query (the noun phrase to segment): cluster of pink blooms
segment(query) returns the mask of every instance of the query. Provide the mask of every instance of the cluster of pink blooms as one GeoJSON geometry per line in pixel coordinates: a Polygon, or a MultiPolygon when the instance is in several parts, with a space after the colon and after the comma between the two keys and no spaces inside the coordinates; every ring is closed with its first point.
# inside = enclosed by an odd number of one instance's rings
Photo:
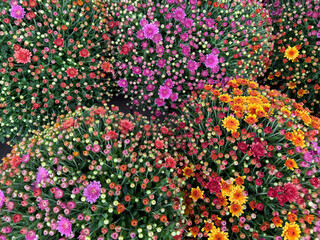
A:
{"type": "Polygon", "coordinates": [[[210,2],[206,2],[199,4],[195,1],[164,1],[164,3],[158,3],[151,1],[144,1],[140,2],[131,0],[124,3],[120,2],[116,3],[112,1],[108,2],[109,20],[109,26],[112,33],[112,45],[116,53],[112,58],[115,73],[118,78],[117,83],[123,94],[129,96],[133,105],[137,105],[149,110],[155,110],[156,115],[160,115],[162,111],[169,108],[176,109],[181,102],[187,100],[192,90],[203,88],[205,84],[213,84],[221,81],[225,84],[232,76],[244,76],[254,78],[263,75],[268,61],[268,53],[271,48],[269,40],[271,36],[270,19],[268,14],[257,1],[235,1],[231,3],[215,5],[210,2]]]}

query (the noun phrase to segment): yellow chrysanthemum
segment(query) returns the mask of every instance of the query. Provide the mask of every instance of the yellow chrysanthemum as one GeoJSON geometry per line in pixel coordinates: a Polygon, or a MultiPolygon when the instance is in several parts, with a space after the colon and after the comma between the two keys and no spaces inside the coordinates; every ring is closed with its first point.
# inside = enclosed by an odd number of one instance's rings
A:
{"type": "Polygon", "coordinates": [[[223,94],[219,96],[219,100],[223,102],[228,103],[231,99],[230,95],[226,94],[223,94]]]}
{"type": "Polygon", "coordinates": [[[291,89],[295,89],[297,86],[295,82],[291,81],[288,83],[288,88],[291,89]]]}
{"type": "Polygon", "coordinates": [[[299,55],[299,51],[296,47],[295,45],[292,49],[290,46],[286,49],[285,54],[285,56],[287,59],[292,61],[296,59],[299,55]]]}
{"type": "Polygon", "coordinates": [[[301,231],[299,226],[295,223],[290,223],[286,222],[285,227],[284,225],[282,235],[284,238],[284,240],[296,240],[300,239],[300,235],[301,231]]]}
{"type": "Polygon", "coordinates": [[[247,201],[247,196],[244,196],[243,191],[244,191],[244,187],[240,186],[234,186],[232,189],[232,190],[230,194],[229,199],[232,202],[230,203],[235,203],[241,205],[245,204],[247,201]]]}
{"type": "Polygon", "coordinates": [[[306,111],[298,111],[298,113],[304,123],[308,126],[310,125],[312,120],[309,113],[306,111]]]}
{"type": "Polygon", "coordinates": [[[183,170],[183,175],[187,177],[187,178],[192,176],[192,175],[194,172],[192,168],[190,167],[185,167],[183,170]]]}
{"type": "Polygon", "coordinates": [[[222,178],[220,183],[221,187],[221,191],[224,196],[229,196],[232,190],[233,185],[231,181],[231,183],[227,183],[227,181],[224,181],[222,178]]]}
{"type": "Polygon", "coordinates": [[[209,237],[208,240],[229,240],[228,232],[222,232],[220,228],[216,228],[214,227],[211,231],[208,236],[209,237]]]}
{"type": "Polygon", "coordinates": [[[236,132],[239,127],[240,124],[238,120],[234,117],[229,116],[223,119],[223,127],[226,128],[227,131],[236,132]]]}
{"type": "Polygon", "coordinates": [[[244,120],[249,124],[253,124],[257,122],[258,120],[256,115],[254,114],[250,114],[246,116],[244,120]]]}

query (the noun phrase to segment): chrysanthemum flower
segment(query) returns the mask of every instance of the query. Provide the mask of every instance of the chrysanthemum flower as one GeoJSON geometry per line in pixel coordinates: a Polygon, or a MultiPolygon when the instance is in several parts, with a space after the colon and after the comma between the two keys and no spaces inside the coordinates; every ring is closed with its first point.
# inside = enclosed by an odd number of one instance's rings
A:
{"type": "Polygon", "coordinates": [[[285,226],[283,227],[283,231],[282,235],[284,238],[284,240],[296,240],[300,239],[300,235],[301,231],[299,226],[295,223],[290,223],[286,222],[285,226]]]}
{"type": "Polygon", "coordinates": [[[247,196],[244,196],[243,192],[244,190],[244,188],[240,186],[234,186],[232,189],[231,193],[229,197],[229,199],[232,203],[236,203],[240,205],[242,205],[246,203],[247,201],[247,196]]]}
{"type": "Polygon", "coordinates": [[[69,237],[69,239],[72,235],[73,234],[72,229],[72,224],[69,219],[62,217],[57,221],[58,226],[57,229],[63,237],[64,236],[69,237]]]}
{"type": "Polygon", "coordinates": [[[39,167],[38,170],[36,177],[36,182],[39,183],[43,180],[46,180],[44,179],[48,178],[49,175],[48,170],[47,170],[43,167],[39,167]]]}
{"type": "Polygon", "coordinates": [[[206,59],[204,63],[207,68],[213,68],[217,66],[219,62],[218,56],[214,54],[211,53],[211,54],[206,55],[206,59]]]}
{"type": "Polygon", "coordinates": [[[286,50],[285,53],[285,57],[290,60],[292,61],[296,59],[299,55],[299,50],[295,47],[297,46],[292,47],[291,49],[290,45],[286,50]]]}
{"type": "Polygon", "coordinates": [[[229,131],[234,132],[236,132],[239,127],[240,123],[239,122],[236,118],[232,116],[229,116],[223,119],[223,125],[222,125],[229,133],[229,131]]]}
{"type": "Polygon", "coordinates": [[[196,188],[192,188],[190,196],[190,198],[192,198],[195,203],[198,199],[202,199],[204,195],[203,196],[204,192],[205,191],[200,191],[202,190],[198,187],[196,188]]]}
{"type": "Polygon", "coordinates": [[[162,86],[159,88],[159,92],[158,93],[160,98],[162,99],[166,99],[170,98],[170,97],[172,93],[172,89],[166,86],[162,86]]]}
{"type": "Polygon", "coordinates": [[[4,203],[5,197],[4,193],[0,190],[0,209],[2,207],[4,203]]]}
{"type": "Polygon", "coordinates": [[[16,19],[22,19],[25,15],[24,7],[23,9],[21,6],[17,5],[13,5],[11,9],[11,16],[16,19]]]}
{"type": "Polygon", "coordinates": [[[296,168],[298,168],[298,166],[294,159],[287,159],[285,163],[285,165],[288,169],[293,170],[296,168]]]}
{"type": "Polygon", "coordinates": [[[17,51],[16,50],[14,56],[17,62],[18,63],[22,63],[24,64],[29,63],[31,62],[31,58],[32,54],[29,50],[21,48],[17,51]]]}
{"type": "Polygon", "coordinates": [[[239,217],[243,212],[243,206],[242,206],[239,204],[235,203],[231,203],[229,207],[230,213],[233,215],[231,216],[235,216],[239,217]]]}
{"type": "Polygon", "coordinates": [[[228,232],[221,231],[221,229],[219,228],[214,227],[211,231],[208,236],[209,236],[208,240],[229,240],[228,232]]]}
{"type": "Polygon", "coordinates": [[[66,72],[68,76],[68,77],[73,78],[77,76],[78,72],[78,70],[72,67],[70,69],[69,67],[66,71],[66,72]]]}
{"type": "Polygon", "coordinates": [[[143,32],[145,37],[151,39],[158,33],[159,33],[159,29],[160,28],[156,27],[156,25],[151,23],[152,24],[146,24],[143,28],[143,32]]]}
{"type": "Polygon", "coordinates": [[[101,189],[101,185],[99,181],[92,181],[94,182],[90,182],[90,184],[85,188],[83,192],[83,196],[87,198],[86,199],[88,202],[92,204],[97,201],[98,197],[99,199],[101,189]]]}
{"type": "Polygon", "coordinates": [[[27,232],[25,236],[25,240],[36,240],[39,238],[36,236],[36,232],[33,230],[31,230],[27,232]]]}

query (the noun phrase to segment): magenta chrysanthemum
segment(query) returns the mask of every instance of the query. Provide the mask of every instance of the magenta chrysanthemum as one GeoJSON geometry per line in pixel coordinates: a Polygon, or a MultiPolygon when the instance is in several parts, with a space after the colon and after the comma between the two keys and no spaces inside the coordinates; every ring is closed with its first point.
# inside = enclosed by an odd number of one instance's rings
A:
{"type": "Polygon", "coordinates": [[[197,62],[193,60],[189,60],[187,66],[187,68],[191,71],[196,71],[198,68],[198,63],[197,62]]]}
{"type": "Polygon", "coordinates": [[[49,177],[49,174],[47,170],[43,167],[39,167],[38,170],[36,177],[36,182],[39,183],[43,180],[44,180],[49,177]]]}
{"type": "Polygon", "coordinates": [[[28,240],[36,240],[39,238],[36,236],[36,232],[33,230],[31,230],[27,232],[25,236],[25,239],[28,240]]]}
{"type": "Polygon", "coordinates": [[[143,30],[145,37],[151,39],[158,33],[159,33],[159,28],[157,27],[153,24],[146,24],[143,28],[143,30]]]}
{"type": "Polygon", "coordinates": [[[211,53],[211,54],[206,55],[206,59],[204,63],[207,68],[213,68],[217,66],[219,62],[218,56],[214,54],[211,53]]]}
{"type": "Polygon", "coordinates": [[[179,7],[175,10],[174,15],[175,20],[181,20],[185,18],[186,14],[183,10],[183,9],[179,7]]]}
{"type": "Polygon", "coordinates": [[[5,197],[4,193],[0,190],[0,208],[3,206],[5,197]]]}
{"type": "Polygon", "coordinates": [[[118,86],[119,86],[124,88],[128,86],[127,80],[125,79],[122,79],[118,80],[118,86]]]}
{"type": "Polygon", "coordinates": [[[29,63],[31,62],[31,58],[32,54],[29,50],[21,48],[22,49],[20,49],[16,51],[15,52],[14,56],[17,62],[18,63],[22,63],[24,64],[29,63]]]}
{"type": "Polygon", "coordinates": [[[67,237],[71,237],[72,235],[72,225],[69,219],[62,217],[61,216],[60,220],[57,221],[58,226],[57,229],[61,234],[62,236],[65,235],[67,237]]]}
{"type": "Polygon", "coordinates": [[[83,192],[83,196],[87,198],[86,199],[88,202],[92,204],[97,201],[98,197],[99,199],[101,189],[101,185],[99,181],[92,181],[94,182],[90,182],[90,184],[85,188],[83,192]]]}
{"type": "Polygon", "coordinates": [[[162,99],[166,99],[170,98],[170,96],[172,93],[172,89],[171,89],[168,87],[164,86],[160,86],[159,91],[158,93],[160,98],[162,99]]]}
{"type": "Polygon", "coordinates": [[[22,19],[25,15],[24,7],[23,9],[21,6],[17,5],[13,5],[11,9],[11,16],[16,19],[22,19]]]}
{"type": "Polygon", "coordinates": [[[163,99],[157,98],[155,100],[155,104],[159,107],[164,106],[165,105],[165,101],[163,99]]]}

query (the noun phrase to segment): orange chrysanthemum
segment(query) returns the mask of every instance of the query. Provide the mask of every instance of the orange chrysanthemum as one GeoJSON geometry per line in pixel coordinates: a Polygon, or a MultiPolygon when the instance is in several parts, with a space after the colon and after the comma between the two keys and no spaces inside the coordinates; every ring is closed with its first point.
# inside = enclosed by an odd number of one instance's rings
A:
{"type": "Polygon", "coordinates": [[[190,198],[192,198],[195,203],[198,199],[202,199],[203,197],[203,193],[205,192],[201,191],[201,188],[200,190],[199,186],[196,188],[192,188],[190,196],[190,198]]]}
{"type": "Polygon", "coordinates": [[[293,170],[295,169],[293,168],[298,168],[298,166],[294,159],[287,159],[285,163],[285,165],[288,169],[293,170]]]}
{"type": "Polygon", "coordinates": [[[281,227],[283,222],[280,218],[279,216],[276,216],[272,218],[272,222],[274,223],[276,227],[281,227]]]}
{"type": "Polygon", "coordinates": [[[299,226],[295,223],[290,223],[286,222],[285,226],[283,227],[283,231],[282,235],[284,238],[284,240],[296,240],[300,239],[300,235],[301,231],[299,226]]]}
{"type": "Polygon", "coordinates": [[[230,214],[231,212],[232,216],[236,216],[239,217],[243,212],[243,208],[240,204],[234,203],[233,203],[229,206],[230,214]]]}
{"type": "Polygon", "coordinates": [[[238,120],[234,117],[229,116],[223,119],[223,127],[225,127],[227,131],[236,132],[239,127],[240,124],[238,120]]]}

